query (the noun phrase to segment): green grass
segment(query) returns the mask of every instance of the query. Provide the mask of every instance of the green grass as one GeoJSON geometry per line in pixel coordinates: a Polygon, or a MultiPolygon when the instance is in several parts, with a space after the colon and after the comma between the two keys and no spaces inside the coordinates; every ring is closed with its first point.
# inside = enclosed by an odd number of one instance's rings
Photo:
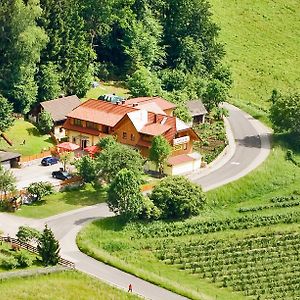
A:
{"type": "Polygon", "coordinates": [[[300,65],[299,53],[300,43],[300,24],[299,20],[300,10],[299,1],[295,0],[245,0],[241,1],[233,0],[224,1],[214,0],[210,0],[215,21],[221,28],[220,40],[225,43],[226,55],[226,62],[231,68],[233,74],[234,84],[232,91],[233,102],[243,108],[248,107],[247,111],[251,113],[253,116],[263,114],[270,105],[266,100],[270,98],[271,93],[274,88],[284,92],[291,90],[300,89],[299,71],[300,65]]]}
{"type": "Polygon", "coordinates": [[[127,89],[123,87],[121,83],[117,82],[113,82],[112,81],[108,82],[101,82],[99,86],[95,88],[91,88],[87,93],[85,97],[85,99],[93,98],[97,98],[101,95],[106,94],[112,94],[114,93],[119,96],[125,97],[125,98],[129,96],[129,93],[127,89]]]}
{"type": "Polygon", "coordinates": [[[72,271],[55,273],[47,275],[42,275],[31,277],[10,279],[1,281],[0,288],[1,299],[30,300],[48,300],[52,299],[67,300],[97,300],[101,299],[110,300],[126,300],[141,299],[136,296],[112,287],[98,280],[78,272],[72,271]]]}
{"type": "MultiPolygon", "coordinates": [[[[159,244],[167,242],[168,238],[155,236],[155,238],[141,236],[139,232],[145,232],[154,225],[140,224],[137,228],[133,226],[126,226],[114,217],[103,220],[98,220],[88,225],[78,236],[77,242],[81,250],[96,258],[174,291],[194,299],[245,299],[245,296],[237,292],[233,293],[231,288],[221,288],[200,274],[196,275],[179,269],[178,266],[164,263],[157,258],[155,249],[159,244]]],[[[300,212],[300,207],[273,208],[253,213],[239,213],[237,208],[266,204],[270,203],[271,197],[291,194],[295,191],[300,191],[300,168],[285,159],[286,150],[278,143],[265,163],[245,177],[235,182],[207,193],[208,203],[201,216],[191,219],[191,223],[215,220],[231,219],[246,216],[276,216],[280,214],[288,214],[292,212],[300,212]]],[[[270,226],[237,230],[225,230],[213,233],[188,235],[172,238],[171,245],[188,242],[192,239],[202,238],[207,239],[241,239],[252,234],[264,234],[270,231],[295,231],[299,230],[299,224],[280,224],[270,226]]],[[[158,234],[164,229],[164,224],[157,226],[158,234]]],[[[296,158],[300,158],[299,153],[296,158]]]]}
{"type": "Polygon", "coordinates": [[[45,218],[54,215],[72,210],[86,206],[92,205],[104,202],[106,198],[106,190],[103,188],[94,188],[91,184],[86,184],[84,188],[61,192],[46,196],[43,200],[31,205],[23,205],[20,210],[16,211],[14,214],[24,217],[33,218],[45,218]]]}
{"type": "Polygon", "coordinates": [[[14,146],[9,146],[4,139],[0,138],[0,149],[4,149],[2,150],[17,152],[23,155],[31,155],[39,153],[44,149],[48,150],[50,146],[53,147],[52,141],[49,135],[41,135],[35,126],[28,122],[21,119],[17,119],[12,127],[4,133],[10,141],[11,140],[14,146]],[[25,139],[25,145],[22,144],[25,139]]]}

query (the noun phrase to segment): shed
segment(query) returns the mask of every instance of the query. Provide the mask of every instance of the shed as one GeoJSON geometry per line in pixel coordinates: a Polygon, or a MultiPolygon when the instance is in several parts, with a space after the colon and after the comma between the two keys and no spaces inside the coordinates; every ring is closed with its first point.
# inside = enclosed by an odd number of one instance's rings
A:
{"type": "Polygon", "coordinates": [[[6,169],[14,168],[18,166],[18,161],[19,163],[21,154],[13,152],[0,151],[0,162],[2,166],[6,169]]]}
{"type": "Polygon", "coordinates": [[[188,109],[193,119],[193,124],[197,124],[204,123],[205,121],[205,115],[208,113],[206,109],[201,100],[191,100],[186,103],[188,109]]]}

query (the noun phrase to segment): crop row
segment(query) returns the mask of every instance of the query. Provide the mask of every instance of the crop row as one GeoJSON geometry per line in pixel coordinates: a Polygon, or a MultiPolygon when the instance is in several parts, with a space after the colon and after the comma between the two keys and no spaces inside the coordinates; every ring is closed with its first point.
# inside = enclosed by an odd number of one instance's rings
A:
{"type": "Polygon", "coordinates": [[[156,254],[158,258],[168,264],[172,264],[178,268],[210,280],[223,287],[230,287],[237,291],[241,291],[247,296],[263,296],[259,299],[300,299],[300,233],[292,233],[271,233],[262,237],[257,236],[257,235],[234,241],[226,240],[211,241],[193,240],[192,252],[191,246],[184,243],[180,243],[175,246],[171,240],[165,242],[158,246],[156,254]],[[253,240],[252,247],[255,243],[255,248],[249,247],[251,238],[253,240]],[[217,247],[212,252],[211,249],[211,243],[217,247]]]}
{"type": "Polygon", "coordinates": [[[242,213],[249,212],[254,212],[268,209],[281,208],[285,208],[298,206],[300,205],[300,201],[289,201],[287,202],[277,202],[270,204],[261,205],[250,207],[242,207],[238,209],[238,212],[242,213]]]}
{"type": "Polygon", "coordinates": [[[248,215],[236,218],[229,218],[220,220],[202,221],[196,221],[192,220],[183,222],[173,222],[167,223],[159,222],[154,222],[150,224],[136,223],[132,223],[128,225],[130,230],[134,232],[135,237],[139,238],[144,237],[144,238],[159,237],[175,237],[198,234],[203,234],[227,230],[229,229],[238,230],[271,225],[282,223],[288,224],[300,222],[300,212],[291,212],[289,213],[270,215],[248,215]]]}

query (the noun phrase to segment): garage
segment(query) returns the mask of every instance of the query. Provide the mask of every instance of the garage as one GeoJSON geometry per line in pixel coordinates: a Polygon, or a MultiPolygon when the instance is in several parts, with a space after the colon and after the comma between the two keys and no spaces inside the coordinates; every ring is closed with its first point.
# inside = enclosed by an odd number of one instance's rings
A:
{"type": "Polygon", "coordinates": [[[18,166],[20,159],[21,154],[13,152],[0,151],[0,162],[2,166],[3,167],[8,170],[12,168],[14,168],[18,167],[18,166]]]}

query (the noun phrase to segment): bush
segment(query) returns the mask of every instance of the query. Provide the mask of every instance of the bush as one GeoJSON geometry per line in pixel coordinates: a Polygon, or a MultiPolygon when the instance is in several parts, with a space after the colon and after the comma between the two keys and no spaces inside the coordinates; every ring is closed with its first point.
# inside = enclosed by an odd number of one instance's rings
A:
{"type": "Polygon", "coordinates": [[[17,268],[19,264],[17,259],[13,256],[6,256],[4,257],[6,258],[2,257],[1,262],[1,266],[6,269],[8,270],[15,269],[17,268]]]}
{"type": "Polygon", "coordinates": [[[143,206],[142,210],[140,214],[140,218],[149,220],[152,219],[156,220],[160,218],[161,214],[161,212],[148,197],[144,197],[143,202],[143,206]]]}
{"type": "Polygon", "coordinates": [[[155,187],[150,197],[156,207],[161,210],[161,217],[166,219],[171,218],[186,218],[200,213],[205,201],[205,196],[200,186],[197,185],[191,182],[183,176],[172,176],[164,179],[155,187]]]}
{"type": "Polygon", "coordinates": [[[33,258],[32,257],[27,251],[21,250],[18,252],[16,252],[16,254],[14,256],[18,263],[18,266],[22,268],[30,267],[31,266],[33,262],[33,258]]]}

